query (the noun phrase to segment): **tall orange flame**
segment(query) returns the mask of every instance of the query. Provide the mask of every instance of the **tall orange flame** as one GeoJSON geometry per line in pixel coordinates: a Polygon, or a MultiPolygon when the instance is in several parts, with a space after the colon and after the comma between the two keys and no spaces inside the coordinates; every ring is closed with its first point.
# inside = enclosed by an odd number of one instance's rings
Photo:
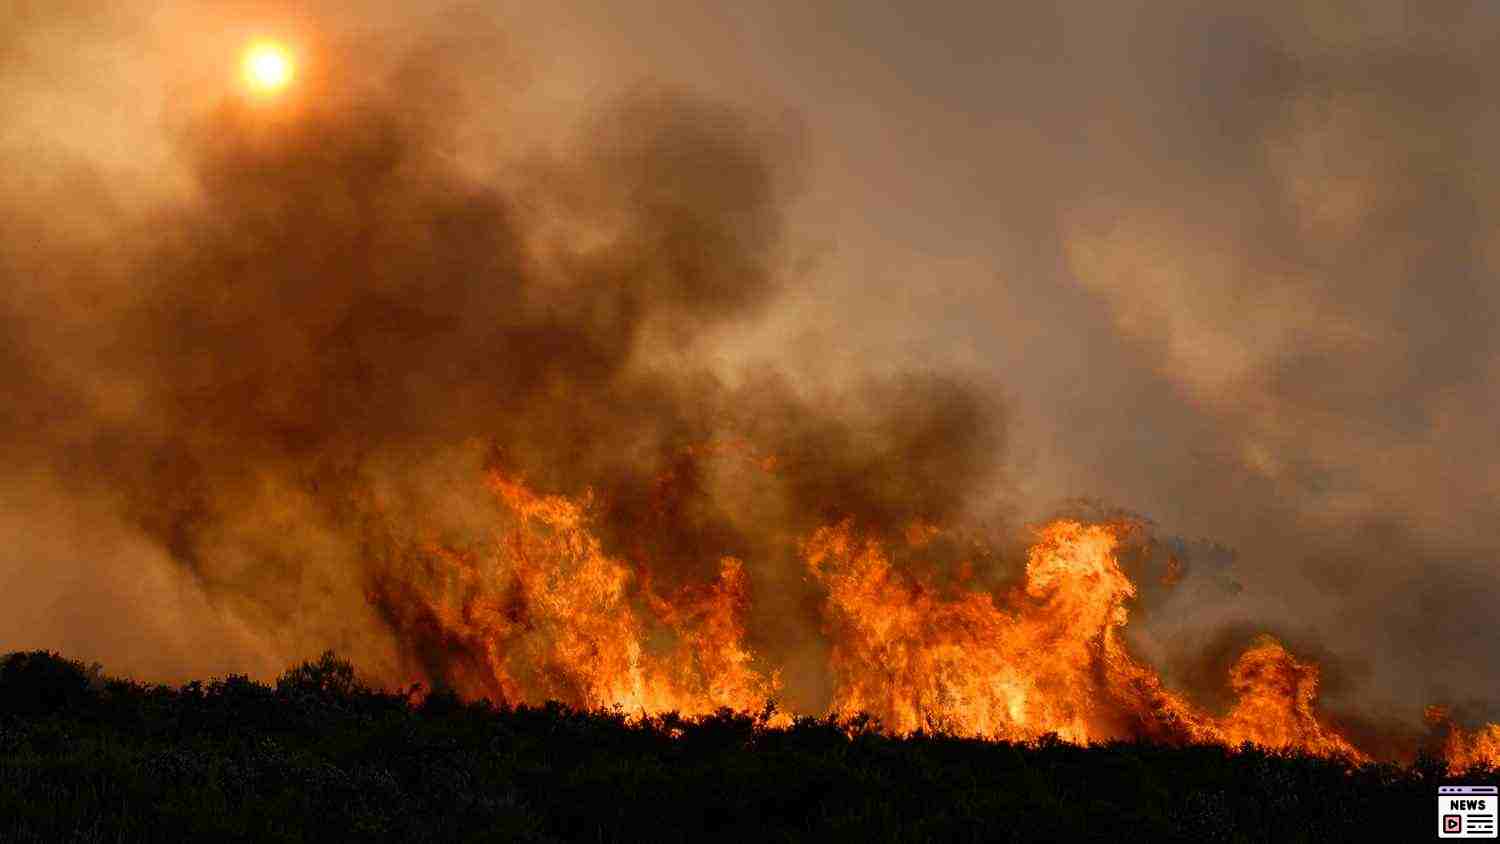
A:
{"type": "Polygon", "coordinates": [[[590,501],[538,495],[511,479],[493,473],[490,488],[520,521],[514,530],[481,552],[459,552],[439,547],[427,548],[428,558],[440,561],[458,583],[447,589],[414,583],[410,597],[426,609],[447,638],[483,655],[453,680],[462,694],[532,702],[554,699],[582,709],[617,708],[634,714],[674,711],[689,715],[706,714],[721,708],[759,709],[780,685],[776,675],[764,676],[752,668],[752,655],[743,645],[744,629],[741,617],[748,593],[741,561],[725,557],[716,582],[672,596],[655,595],[623,562],[606,554],[588,529],[590,501]],[[675,643],[667,649],[647,647],[654,626],[664,629],[675,643]]]}
{"type": "Polygon", "coordinates": [[[1276,641],[1265,637],[1238,659],[1229,679],[1239,701],[1225,717],[1213,718],[1166,689],[1157,675],[1130,655],[1119,632],[1129,618],[1125,604],[1137,591],[1115,557],[1120,527],[1061,520],[1044,526],[1029,554],[1024,588],[1002,609],[988,593],[968,592],[944,598],[932,587],[895,572],[879,542],[857,540],[849,523],[821,530],[805,544],[808,565],[830,591],[837,712],[869,711],[898,733],[933,727],[986,738],[1029,739],[1050,733],[1075,742],[1143,736],[1168,740],[1258,744],[1361,759],[1363,755],[1315,715],[1318,669],[1295,659],[1276,641]]]}
{"type": "MultiPolygon", "coordinates": [[[[799,547],[807,572],[824,591],[824,623],[831,644],[832,712],[841,717],[870,713],[892,734],[939,731],[992,739],[1033,740],[1049,734],[1078,743],[1125,738],[1260,746],[1368,761],[1318,710],[1320,671],[1267,635],[1255,641],[1233,664],[1226,681],[1236,700],[1223,714],[1210,713],[1169,688],[1157,672],[1131,654],[1123,634],[1136,588],[1117,557],[1129,525],[1057,520],[1037,529],[1021,585],[1000,594],[974,588],[969,564],[960,565],[958,578],[940,583],[893,561],[883,540],[861,532],[850,519],[814,530],[799,547]]],[[[646,573],[607,553],[593,532],[593,498],[539,495],[516,479],[493,471],[487,481],[513,526],[477,550],[428,546],[420,554],[426,574],[399,585],[402,618],[421,620],[447,648],[467,658],[445,661],[445,679],[466,696],[535,703],[553,699],[584,709],[617,708],[634,717],[671,712],[700,716],[722,708],[758,712],[782,688],[779,673],[763,665],[746,643],[745,615],[752,596],[745,561],[724,556],[713,581],[662,593],[646,573]]],[[[1452,765],[1500,764],[1500,724],[1468,732],[1450,724],[1444,751],[1452,765]]],[[[923,553],[942,529],[917,521],[903,531],[910,553],[923,553]]]]}

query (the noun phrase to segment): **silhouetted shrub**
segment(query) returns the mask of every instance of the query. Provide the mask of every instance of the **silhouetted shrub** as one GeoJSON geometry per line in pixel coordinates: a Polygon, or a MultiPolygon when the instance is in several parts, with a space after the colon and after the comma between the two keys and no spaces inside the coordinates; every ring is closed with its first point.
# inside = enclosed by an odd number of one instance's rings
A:
{"type": "Polygon", "coordinates": [[[427,694],[419,706],[419,711],[424,715],[432,717],[445,717],[465,710],[465,702],[452,689],[435,689],[427,694]]]}
{"type": "Polygon", "coordinates": [[[276,688],[278,694],[314,693],[320,696],[336,698],[347,698],[366,690],[357,682],[354,669],[350,662],[339,658],[333,651],[326,651],[315,661],[307,661],[285,672],[277,679],[276,688]]]}
{"type": "Polygon", "coordinates": [[[81,706],[93,701],[97,690],[103,687],[101,668],[97,663],[91,666],[44,651],[9,653],[0,664],[0,711],[20,715],[38,715],[81,706]]]}

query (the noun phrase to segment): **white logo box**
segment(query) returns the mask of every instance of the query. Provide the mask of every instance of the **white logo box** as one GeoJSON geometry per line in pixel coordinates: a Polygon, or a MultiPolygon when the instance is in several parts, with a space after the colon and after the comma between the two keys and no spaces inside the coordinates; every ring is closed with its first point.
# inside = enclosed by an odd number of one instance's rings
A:
{"type": "Polygon", "coordinates": [[[1438,797],[1438,838],[1454,839],[1497,838],[1497,806],[1500,802],[1500,789],[1495,786],[1440,786],[1438,797]]]}

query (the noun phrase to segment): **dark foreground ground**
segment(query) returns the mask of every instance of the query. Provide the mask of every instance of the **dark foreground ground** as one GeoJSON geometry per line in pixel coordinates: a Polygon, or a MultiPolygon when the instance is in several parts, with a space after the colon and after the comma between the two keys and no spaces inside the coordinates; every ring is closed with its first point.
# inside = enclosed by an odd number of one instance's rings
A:
{"type": "Polygon", "coordinates": [[[1486,771],[1451,778],[1440,762],[1347,769],[1334,762],[1251,750],[1118,744],[1082,748],[1054,742],[1015,746],[928,735],[900,740],[826,721],[803,720],[790,729],[764,730],[752,716],[728,714],[689,723],[666,717],[644,725],[554,707],[499,709],[432,694],[422,706],[359,686],[349,665],[330,656],[286,672],[272,689],[238,676],[175,689],[104,679],[97,670],[44,653],[13,654],[0,663],[0,841],[715,841],[719,840],[994,841],[1435,841],[1435,789],[1441,782],[1500,783],[1500,776],[1486,771]]]}

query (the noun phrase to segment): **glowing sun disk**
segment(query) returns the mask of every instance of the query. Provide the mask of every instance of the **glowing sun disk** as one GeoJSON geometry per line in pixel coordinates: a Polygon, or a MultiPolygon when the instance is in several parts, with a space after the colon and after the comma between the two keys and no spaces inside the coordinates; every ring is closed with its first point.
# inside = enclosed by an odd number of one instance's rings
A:
{"type": "Polygon", "coordinates": [[[264,93],[275,93],[285,88],[291,81],[294,74],[294,64],[289,50],[283,46],[272,42],[261,42],[251,46],[246,52],[243,63],[243,71],[245,80],[252,90],[264,93]]]}

